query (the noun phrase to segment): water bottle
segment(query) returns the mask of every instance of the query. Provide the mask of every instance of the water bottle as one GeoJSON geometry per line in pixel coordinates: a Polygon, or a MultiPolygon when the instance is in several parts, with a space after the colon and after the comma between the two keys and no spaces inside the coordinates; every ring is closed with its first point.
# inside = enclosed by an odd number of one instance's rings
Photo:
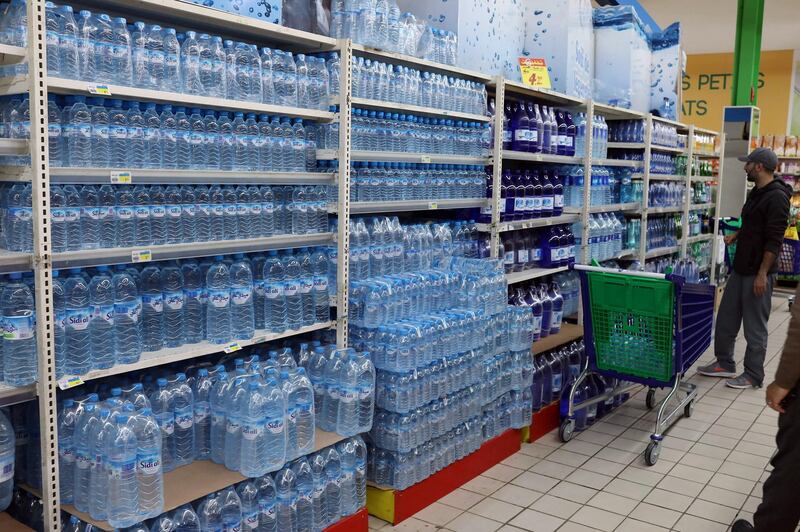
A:
{"type": "Polygon", "coordinates": [[[174,244],[182,242],[184,238],[183,233],[184,228],[182,219],[183,211],[182,203],[183,199],[180,188],[176,185],[169,185],[165,191],[166,229],[166,243],[174,244]]]}
{"type": "Polygon", "coordinates": [[[99,266],[96,274],[89,284],[90,321],[89,326],[91,346],[91,359],[93,368],[104,369],[112,367],[116,362],[116,356],[114,330],[115,307],[114,302],[114,287],[108,266],[99,266]]]}
{"type": "Polygon", "coordinates": [[[230,297],[231,277],[227,266],[223,261],[223,256],[217,256],[214,263],[208,270],[206,276],[207,302],[206,320],[207,340],[212,343],[221,344],[227,343],[231,338],[231,314],[230,297]]]}
{"type": "MultiPolygon", "coordinates": [[[[79,268],[73,268],[64,284],[66,313],[66,360],[65,371],[71,375],[81,375],[92,369],[93,363],[91,344],[91,332],[89,326],[92,314],[92,309],[90,305],[89,288],[87,282],[79,268]]],[[[109,347],[113,353],[113,341],[109,347]]],[[[105,341],[109,340],[107,335],[105,341]]],[[[6,371],[6,380],[8,376],[6,371]]]]}
{"type": "Polygon", "coordinates": [[[161,113],[159,116],[161,123],[161,141],[162,167],[165,169],[173,169],[178,168],[177,158],[178,154],[177,124],[175,116],[172,110],[172,106],[167,104],[161,107],[161,113]]]}
{"type": "Polygon", "coordinates": [[[277,519],[276,510],[277,496],[275,483],[271,475],[264,475],[255,481],[258,492],[259,524],[259,531],[270,532],[277,532],[277,519]]]}
{"type": "Polygon", "coordinates": [[[140,520],[136,472],[137,448],[137,439],[130,424],[130,416],[123,413],[116,414],[114,429],[106,436],[106,453],[109,471],[108,480],[108,521],[111,526],[122,528],[132,526],[140,520]]]}
{"type": "Polygon", "coordinates": [[[130,364],[138,361],[141,353],[141,329],[142,301],[139,290],[133,277],[124,271],[117,271],[114,275],[112,280],[113,284],[114,306],[113,330],[116,352],[116,362],[122,364],[130,364]]]}
{"type": "Polygon", "coordinates": [[[135,246],[135,217],[134,204],[135,202],[131,187],[127,186],[122,186],[117,189],[115,202],[115,240],[116,246],[123,247],[135,246]]]}
{"type": "Polygon", "coordinates": [[[358,368],[357,384],[358,402],[357,434],[367,432],[372,428],[375,403],[375,369],[373,364],[369,357],[364,354],[357,356],[358,368]]]}
{"type": "Polygon", "coordinates": [[[205,498],[198,508],[197,513],[199,517],[201,530],[206,530],[223,531],[222,505],[221,502],[213,493],[205,498]]]}
{"type": "Polygon", "coordinates": [[[89,510],[90,469],[94,458],[91,446],[91,435],[97,431],[100,422],[99,413],[94,402],[86,402],[78,411],[74,426],[73,441],[75,456],[74,479],[74,506],[85,513],[89,510]]]}
{"type": "Polygon", "coordinates": [[[300,248],[298,256],[298,260],[301,266],[301,275],[299,280],[302,309],[302,326],[309,326],[315,323],[314,290],[313,291],[314,277],[308,248],[300,248]]]}
{"type": "Polygon", "coordinates": [[[227,391],[231,383],[228,381],[227,374],[224,370],[224,366],[220,366],[221,370],[216,373],[216,381],[213,385],[209,401],[211,412],[210,443],[211,459],[216,463],[224,463],[224,440],[226,429],[226,417],[225,402],[227,391]]]}
{"type": "Polygon", "coordinates": [[[181,267],[174,262],[165,264],[161,271],[161,284],[163,303],[164,335],[164,345],[170,348],[179,347],[185,343],[185,306],[184,279],[181,267]]]}
{"type": "Polygon", "coordinates": [[[161,445],[161,430],[152,413],[151,408],[143,408],[134,419],[134,429],[137,441],[136,474],[139,499],[139,510],[140,520],[155,517],[163,511],[164,497],[161,445]]]}
{"type": "Polygon", "coordinates": [[[165,330],[164,313],[164,299],[162,291],[162,285],[161,272],[157,266],[147,266],[142,270],[141,275],[142,323],[142,339],[143,351],[158,351],[164,347],[164,334],[165,330]]]}
{"type": "Polygon", "coordinates": [[[30,184],[14,183],[8,191],[3,227],[3,232],[6,238],[6,246],[9,251],[26,252],[32,252],[32,209],[30,184]]]}
{"type": "Polygon", "coordinates": [[[180,88],[181,73],[180,68],[180,56],[181,48],[174,28],[168,28],[158,33],[152,31],[148,39],[148,45],[154,48],[158,46],[157,42],[163,35],[163,40],[161,46],[163,50],[164,58],[163,77],[158,84],[160,85],[160,90],[174,92],[178,92],[180,88]]]}
{"type": "Polygon", "coordinates": [[[50,189],[51,225],[51,241],[53,252],[62,252],[67,250],[66,212],[66,197],[61,185],[52,185],[50,189]]]}
{"type": "Polygon", "coordinates": [[[187,344],[199,343],[205,338],[204,327],[206,312],[203,272],[197,262],[192,259],[181,263],[181,268],[183,276],[183,293],[184,297],[183,306],[183,336],[187,344]]]}
{"type": "Polygon", "coordinates": [[[242,254],[236,254],[236,261],[230,266],[230,305],[231,333],[234,339],[246,340],[253,337],[255,328],[254,317],[253,282],[253,277],[249,262],[242,254]]]}
{"type": "Polygon", "coordinates": [[[246,481],[238,484],[235,489],[241,504],[241,530],[248,531],[254,531],[259,529],[259,508],[258,489],[255,482],[251,481],[246,481]]]}
{"type": "Polygon", "coordinates": [[[315,413],[315,399],[313,387],[303,367],[289,372],[289,378],[292,384],[292,394],[287,396],[287,407],[290,427],[293,426],[296,440],[296,451],[288,453],[292,456],[303,456],[312,452],[315,447],[315,431],[314,427],[315,413]]]}
{"type": "Polygon", "coordinates": [[[199,460],[206,460],[210,459],[211,451],[211,438],[210,396],[212,391],[213,383],[206,368],[200,368],[194,381],[192,389],[192,393],[194,398],[194,429],[195,451],[194,459],[199,460]]]}
{"type": "Polygon", "coordinates": [[[152,234],[152,228],[150,216],[151,212],[151,199],[147,187],[143,185],[136,185],[133,190],[134,204],[135,202],[134,212],[135,244],[145,246],[153,243],[152,234]]]}
{"type": "Polygon", "coordinates": [[[248,379],[243,376],[237,376],[225,399],[226,421],[226,431],[224,437],[224,464],[226,468],[235,471],[241,471],[242,445],[242,430],[247,411],[249,397],[248,392],[248,379]]]}
{"type": "Polygon", "coordinates": [[[83,238],[81,223],[82,197],[74,185],[64,185],[64,189],[66,203],[65,212],[65,224],[67,235],[67,250],[73,251],[81,249],[82,245],[82,236],[83,238]]]}
{"type": "Polygon", "coordinates": [[[295,502],[297,494],[296,491],[296,480],[295,475],[291,468],[287,466],[280,470],[275,477],[275,482],[277,490],[277,530],[297,530],[297,514],[295,502]]]}
{"type": "Polygon", "coordinates": [[[342,503],[342,475],[341,460],[338,452],[336,446],[331,446],[321,452],[325,454],[325,468],[328,480],[325,492],[325,497],[327,504],[327,515],[328,523],[336,522],[343,515],[341,501],[342,503]]]}
{"type": "Polygon", "coordinates": [[[222,504],[223,531],[242,531],[242,507],[240,498],[236,491],[233,487],[228,487],[220,496],[222,504]]]}
{"type": "Polygon", "coordinates": [[[156,382],[156,387],[150,397],[150,401],[153,415],[160,429],[161,447],[161,461],[164,472],[168,472],[175,468],[175,454],[176,450],[175,441],[175,417],[170,402],[170,392],[168,388],[167,380],[163,378],[159,378],[156,382]]]}
{"type": "Polygon", "coordinates": [[[330,320],[330,295],[328,287],[328,258],[322,248],[318,248],[311,254],[311,263],[313,276],[313,322],[318,323],[323,323],[330,320]]]}
{"type": "Polygon", "coordinates": [[[342,473],[340,486],[341,500],[341,511],[342,515],[351,515],[359,510],[358,503],[358,495],[356,489],[355,479],[356,467],[356,444],[351,440],[346,440],[337,444],[336,448],[339,453],[342,473]]]}
{"type": "Polygon", "coordinates": [[[201,530],[201,524],[199,516],[191,505],[187,504],[176,509],[171,516],[175,527],[173,532],[197,532],[201,530]]]}
{"type": "Polygon", "coordinates": [[[189,464],[194,460],[195,454],[194,409],[194,396],[191,388],[184,373],[178,373],[170,391],[170,403],[174,416],[175,468],[189,464]]]}
{"type": "Polygon", "coordinates": [[[129,102],[127,137],[127,156],[128,166],[135,168],[142,167],[146,159],[147,147],[145,140],[145,120],[140,107],[139,102],[129,102]]]}
{"type": "Polygon", "coordinates": [[[129,126],[128,112],[124,109],[122,100],[118,99],[112,99],[107,102],[110,104],[109,115],[109,162],[112,167],[123,167],[127,166],[128,160],[128,124],[129,126]]]}
{"type": "Polygon", "coordinates": [[[287,302],[285,290],[286,286],[286,281],[285,264],[278,256],[277,251],[271,249],[268,253],[263,274],[265,281],[265,316],[264,320],[268,331],[275,333],[279,333],[287,330],[287,302]]]}
{"type": "Polygon", "coordinates": [[[314,518],[313,513],[313,504],[312,499],[314,488],[314,482],[310,464],[304,456],[292,463],[292,470],[295,476],[296,498],[295,506],[296,510],[296,518],[297,530],[312,530],[314,518]]]}
{"type": "Polygon", "coordinates": [[[111,81],[119,85],[128,86],[132,86],[131,51],[131,37],[128,31],[125,18],[119,17],[113,19],[113,23],[111,29],[111,45],[111,81]]]}
{"type": "Polygon", "coordinates": [[[59,167],[64,165],[62,157],[63,156],[62,113],[57,103],[55,95],[48,94],[48,150],[49,162],[51,167],[59,167]]]}
{"type": "MultiPolygon", "coordinates": [[[[58,442],[60,487],[60,498],[66,504],[72,504],[74,495],[74,487],[73,487],[75,464],[75,453],[73,437],[75,426],[75,407],[74,400],[70,399],[66,399],[63,403],[58,419],[58,442]]],[[[0,431],[4,429],[2,425],[4,418],[0,419],[0,431]]],[[[6,506],[0,503],[0,507],[6,506]]],[[[6,497],[0,496],[1,499],[6,497]]],[[[13,459],[11,463],[13,466],[13,459]]]]}

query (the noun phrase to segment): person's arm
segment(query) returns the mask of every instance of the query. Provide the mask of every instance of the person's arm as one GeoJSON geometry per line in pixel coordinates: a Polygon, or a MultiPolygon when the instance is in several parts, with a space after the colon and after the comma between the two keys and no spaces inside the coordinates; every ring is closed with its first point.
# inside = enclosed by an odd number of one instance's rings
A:
{"type": "Polygon", "coordinates": [[[779,199],[773,202],[768,208],[764,239],[764,251],[762,261],[755,279],[753,288],[755,295],[760,297],[765,293],[767,284],[767,277],[781,249],[789,215],[789,202],[787,197],[782,194],[775,196],[779,199]]]}
{"type": "Polygon", "coordinates": [[[796,301],[791,310],[791,317],[779,365],[773,382],[768,387],[766,393],[767,405],[779,412],[783,412],[782,401],[800,380],[800,286],[799,284],[795,295],[796,301]]]}

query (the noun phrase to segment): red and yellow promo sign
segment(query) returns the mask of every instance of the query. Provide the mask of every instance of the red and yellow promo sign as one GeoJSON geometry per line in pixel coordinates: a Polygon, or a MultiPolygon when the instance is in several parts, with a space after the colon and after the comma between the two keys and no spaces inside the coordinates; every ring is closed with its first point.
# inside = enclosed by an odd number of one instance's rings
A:
{"type": "Polygon", "coordinates": [[[535,58],[519,57],[519,67],[523,84],[534,88],[545,89],[551,89],[551,83],[545,60],[540,58],[535,58]]]}

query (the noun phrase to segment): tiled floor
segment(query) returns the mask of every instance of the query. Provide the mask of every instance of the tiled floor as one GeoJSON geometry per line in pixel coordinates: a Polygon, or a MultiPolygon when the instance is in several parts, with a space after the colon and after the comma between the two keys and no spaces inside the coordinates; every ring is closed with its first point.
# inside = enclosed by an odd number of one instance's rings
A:
{"type": "MultiPolygon", "coordinates": [[[[666,435],[659,461],[649,468],[641,455],[647,444],[655,415],[645,409],[643,392],[567,444],[562,444],[555,431],[532,444],[523,444],[520,451],[396,527],[370,516],[370,530],[481,532],[561,532],[588,531],[647,532],[652,531],[725,532],[737,516],[750,518],[761,500],[762,484],[768,474],[768,461],[774,450],[777,414],[765,406],[763,390],[732,390],[720,380],[694,375],[689,380],[697,384],[700,397],[691,419],[681,418],[666,435]]],[[[788,325],[789,315],[785,297],[774,297],[766,367],[767,379],[773,377],[788,325]]],[[[741,362],[745,346],[741,337],[736,346],[737,359],[741,362]]],[[[713,358],[710,350],[698,363],[706,363],[713,358]]]]}

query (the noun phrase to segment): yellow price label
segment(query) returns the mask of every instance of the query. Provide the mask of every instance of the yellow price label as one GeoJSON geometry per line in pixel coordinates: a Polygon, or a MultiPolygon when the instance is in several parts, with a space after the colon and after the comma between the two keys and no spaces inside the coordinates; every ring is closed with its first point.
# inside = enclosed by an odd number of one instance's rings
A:
{"type": "Polygon", "coordinates": [[[429,156],[421,156],[421,163],[427,164],[431,163],[431,157],[429,156]]]}
{"type": "Polygon", "coordinates": [[[132,176],[131,172],[125,172],[112,172],[110,175],[110,182],[113,184],[132,184],[132,176]]]}
{"type": "Polygon", "coordinates": [[[148,248],[143,250],[136,250],[131,253],[131,260],[133,263],[148,262],[152,260],[152,252],[148,248]]]}
{"type": "Polygon", "coordinates": [[[545,59],[539,58],[535,58],[519,57],[519,67],[521,75],[522,83],[530,87],[542,89],[551,89],[551,82],[545,59]]]}
{"type": "Polygon", "coordinates": [[[65,390],[84,384],[80,376],[70,376],[66,377],[63,377],[57,381],[58,385],[61,390],[65,390]]]}
{"type": "Polygon", "coordinates": [[[226,354],[228,354],[242,349],[241,345],[237,342],[233,342],[233,343],[227,345],[223,350],[226,354]]]}
{"type": "Polygon", "coordinates": [[[436,202],[429,202],[428,205],[428,209],[433,210],[439,209],[438,208],[438,203],[436,202]]]}
{"type": "Polygon", "coordinates": [[[90,94],[107,96],[111,96],[111,92],[109,88],[106,84],[102,84],[90,83],[88,86],[88,91],[90,94]]]}

